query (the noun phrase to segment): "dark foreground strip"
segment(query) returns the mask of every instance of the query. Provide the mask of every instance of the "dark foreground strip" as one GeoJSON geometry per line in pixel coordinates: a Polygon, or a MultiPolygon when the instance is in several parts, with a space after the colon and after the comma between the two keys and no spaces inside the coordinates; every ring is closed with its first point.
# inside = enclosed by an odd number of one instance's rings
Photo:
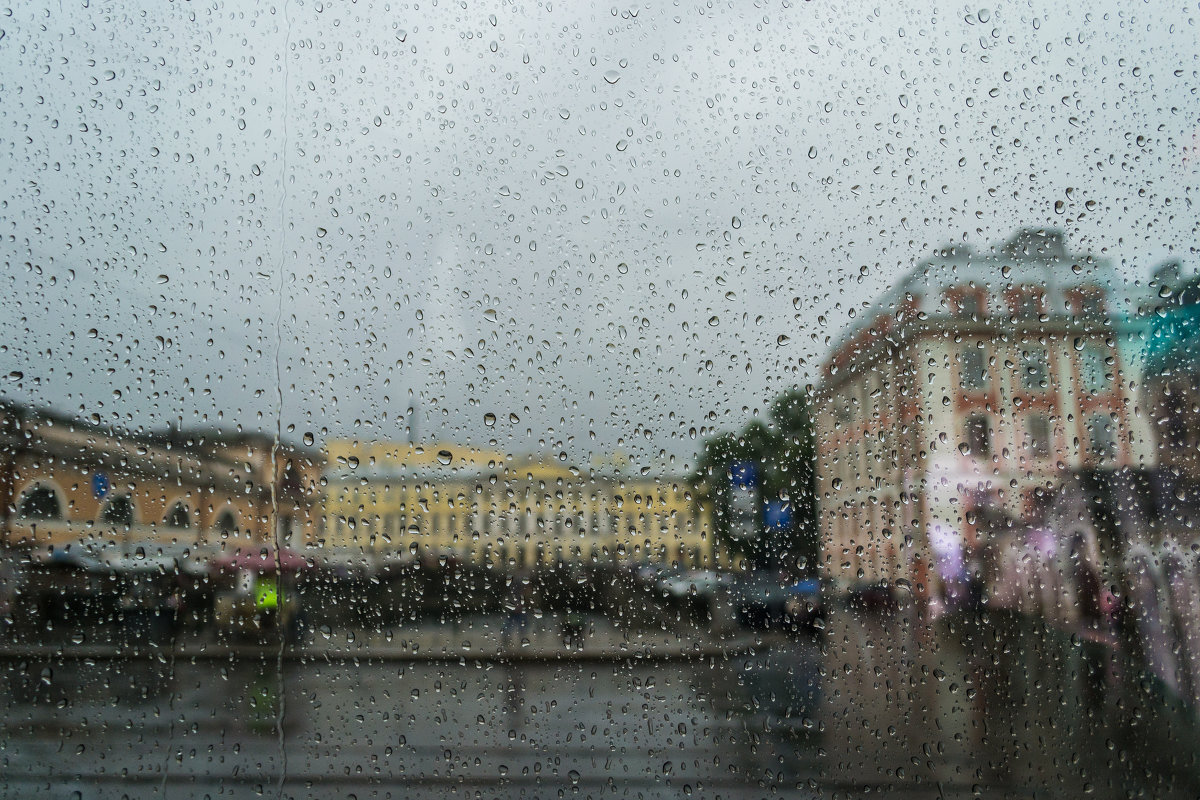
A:
{"type": "MultiPolygon", "coordinates": [[[[777,641],[764,637],[756,641],[737,642],[721,647],[708,646],[686,649],[640,649],[593,651],[545,651],[538,649],[519,650],[502,653],[490,653],[463,651],[407,650],[388,648],[354,650],[289,648],[283,650],[283,661],[303,663],[324,661],[416,662],[496,662],[519,663],[574,662],[653,662],[719,659],[752,654],[769,649],[777,641]]],[[[198,661],[276,658],[280,653],[278,647],[213,645],[205,647],[161,648],[150,647],[132,648],[75,646],[69,647],[47,646],[9,647],[0,649],[0,661],[39,660],[117,660],[166,661],[170,659],[198,661]]]]}
{"type": "MultiPolygon", "coordinates": [[[[619,779],[584,776],[576,779],[547,771],[537,774],[496,777],[463,775],[429,776],[333,776],[317,774],[290,773],[283,779],[284,797],[290,797],[289,791],[320,786],[334,787],[429,788],[468,787],[500,789],[507,787],[549,786],[571,786],[597,788],[612,785],[622,789],[647,789],[651,787],[682,789],[686,786],[696,789],[732,789],[773,786],[777,789],[809,789],[815,797],[832,789],[902,797],[910,793],[918,794],[925,800],[935,785],[941,797],[977,797],[979,789],[988,785],[946,782],[919,784],[858,783],[810,778],[795,782],[780,780],[763,781],[759,776],[724,775],[717,777],[622,775],[619,779]]],[[[167,785],[218,788],[222,786],[280,786],[280,776],[272,773],[247,773],[221,777],[167,774],[167,785]]],[[[80,784],[150,784],[156,786],[163,782],[164,775],[151,773],[139,774],[81,773],[53,778],[54,784],[62,788],[80,784]]],[[[5,787],[14,788],[20,785],[45,785],[36,775],[6,778],[5,787]]]]}

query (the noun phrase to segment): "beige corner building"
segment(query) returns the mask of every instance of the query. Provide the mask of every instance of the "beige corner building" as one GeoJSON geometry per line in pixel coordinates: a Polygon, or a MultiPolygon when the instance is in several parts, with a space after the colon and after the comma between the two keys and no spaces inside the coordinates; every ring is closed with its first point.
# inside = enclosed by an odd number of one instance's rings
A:
{"type": "Polygon", "coordinates": [[[712,541],[706,515],[696,511],[688,487],[682,481],[585,472],[560,464],[456,445],[334,440],[327,443],[324,512],[316,543],[328,560],[372,566],[411,559],[452,558],[515,570],[550,564],[657,563],[696,567],[712,564],[712,541]]]}
{"type": "Polygon", "coordinates": [[[939,594],[976,568],[989,539],[1032,518],[1069,471],[1096,467],[1149,466],[1153,458],[1146,412],[1138,407],[1146,322],[1127,312],[1129,294],[1107,258],[1069,251],[1060,232],[1024,230],[1002,245],[977,251],[965,245],[947,248],[915,266],[852,325],[834,345],[824,365],[817,396],[818,486],[825,577],[840,589],[880,580],[907,582],[920,598],[939,594]]]}
{"type": "Polygon", "coordinates": [[[281,541],[297,545],[311,538],[321,467],[314,456],[287,446],[277,446],[271,436],[210,431],[179,431],[138,433],[104,428],[62,415],[13,404],[0,404],[0,502],[4,503],[0,531],[5,549],[38,560],[62,550],[114,562],[129,558],[179,560],[198,566],[220,551],[281,541]]]}

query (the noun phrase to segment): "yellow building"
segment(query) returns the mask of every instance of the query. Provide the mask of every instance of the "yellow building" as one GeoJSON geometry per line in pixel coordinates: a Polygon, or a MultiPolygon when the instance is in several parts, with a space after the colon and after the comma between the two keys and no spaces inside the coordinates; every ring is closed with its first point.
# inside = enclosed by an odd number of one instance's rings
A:
{"type": "Polygon", "coordinates": [[[538,564],[648,562],[700,567],[712,565],[712,541],[705,515],[696,513],[689,490],[681,481],[586,473],[568,466],[450,444],[415,445],[391,442],[369,443],[350,439],[327,442],[325,516],[316,542],[330,559],[374,563],[425,557],[451,557],[513,569],[526,569],[538,564]]]}

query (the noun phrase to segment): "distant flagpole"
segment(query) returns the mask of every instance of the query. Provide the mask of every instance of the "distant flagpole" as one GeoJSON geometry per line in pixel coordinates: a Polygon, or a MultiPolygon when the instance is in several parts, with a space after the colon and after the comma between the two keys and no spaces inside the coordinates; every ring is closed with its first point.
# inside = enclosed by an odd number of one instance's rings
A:
{"type": "Polygon", "coordinates": [[[409,409],[409,445],[415,445],[417,441],[417,428],[418,418],[417,403],[414,401],[409,409]]]}

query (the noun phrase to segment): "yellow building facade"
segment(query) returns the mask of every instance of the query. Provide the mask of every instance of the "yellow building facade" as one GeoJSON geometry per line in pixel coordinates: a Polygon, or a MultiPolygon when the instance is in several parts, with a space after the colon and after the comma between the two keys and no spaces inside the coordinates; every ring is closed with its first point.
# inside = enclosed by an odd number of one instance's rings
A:
{"type": "Polygon", "coordinates": [[[649,563],[697,567],[713,565],[712,539],[706,513],[696,510],[689,490],[682,481],[589,473],[563,465],[457,445],[331,440],[326,446],[324,518],[316,542],[328,558],[383,563],[394,560],[449,557],[515,570],[560,563],[649,563]]]}

